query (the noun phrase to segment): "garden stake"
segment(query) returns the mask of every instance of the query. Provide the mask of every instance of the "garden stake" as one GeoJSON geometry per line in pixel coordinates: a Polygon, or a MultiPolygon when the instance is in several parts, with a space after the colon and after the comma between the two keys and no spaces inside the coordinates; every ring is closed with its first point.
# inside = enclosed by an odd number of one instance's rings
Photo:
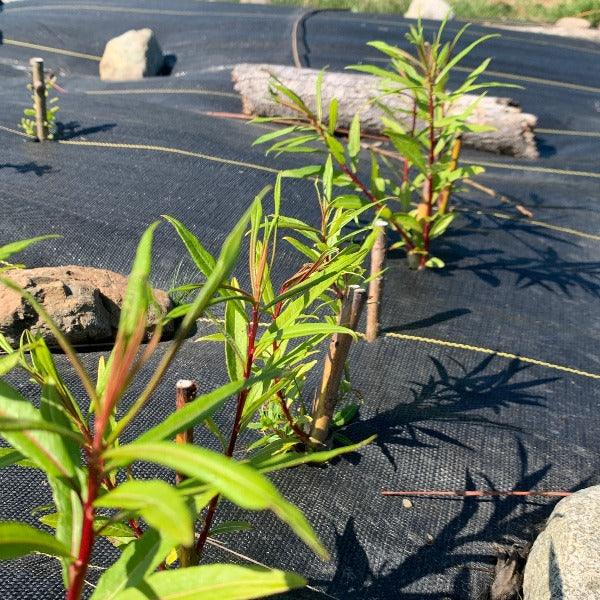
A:
{"type": "Polygon", "coordinates": [[[511,491],[481,490],[435,490],[413,491],[395,491],[383,490],[380,495],[387,496],[398,496],[405,497],[409,496],[418,497],[430,497],[434,496],[453,497],[501,497],[516,496],[539,497],[565,497],[570,496],[573,492],[561,491],[521,491],[517,490],[511,491]]]}
{"type": "Polygon", "coordinates": [[[368,342],[373,342],[378,336],[380,325],[381,296],[383,291],[384,279],[383,273],[385,266],[387,241],[385,228],[388,222],[378,218],[374,223],[374,227],[377,231],[377,237],[372,249],[371,254],[370,278],[367,303],[367,315],[366,338],[368,342]]]}
{"type": "Polygon", "coordinates": [[[44,77],[43,59],[36,57],[30,60],[32,75],[32,88],[34,99],[37,139],[41,142],[48,139],[48,127],[46,121],[46,89],[44,77]]]}
{"type": "MultiPolygon", "coordinates": [[[[352,335],[336,333],[333,337],[325,361],[320,392],[313,407],[312,422],[310,437],[315,445],[322,445],[328,436],[330,424],[333,416],[340,386],[352,340],[352,335]]],[[[350,285],[346,294],[337,323],[355,331],[366,300],[366,290],[357,285],[350,285]]]]}
{"type": "MultiPolygon", "coordinates": [[[[181,410],[190,402],[195,399],[197,392],[197,387],[195,382],[191,380],[182,379],[177,381],[176,386],[176,410],[181,410]]],[[[177,553],[180,567],[190,567],[198,564],[198,558],[193,544],[190,546],[178,546],[177,553]]],[[[179,444],[193,444],[193,429],[189,429],[176,434],[175,441],[179,444]]],[[[176,473],[176,484],[179,485],[186,477],[180,473],[176,473]]]]}
{"type": "MultiPolygon", "coordinates": [[[[195,399],[197,391],[197,387],[194,381],[190,380],[182,379],[177,381],[176,386],[176,410],[180,410],[184,408],[187,403],[195,399]]],[[[184,444],[193,444],[193,429],[189,429],[176,434],[175,443],[184,444]]],[[[176,483],[180,484],[186,477],[180,473],[176,473],[176,483]]]]}
{"type": "MultiPolygon", "coordinates": [[[[458,161],[462,147],[462,136],[458,135],[454,141],[451,152],[451,156],[450,171],[455,171],[458,165],[458,161]]],[[[438,204],[439,214],[446,214],[449,199],[452,191],[452,183],[449,183],[442,192],[438,204]]]]}

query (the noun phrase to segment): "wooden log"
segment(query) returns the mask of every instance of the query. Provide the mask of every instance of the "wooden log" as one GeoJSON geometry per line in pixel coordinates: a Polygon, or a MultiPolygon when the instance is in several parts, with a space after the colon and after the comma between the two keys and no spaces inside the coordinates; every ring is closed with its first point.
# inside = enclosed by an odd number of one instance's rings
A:
{"type": "Polygon", "coordinates": [[[36,125],[36,133],[38,141],[42,142],[48,139],[48,128],[46,120],[46,89],[44,77],[44,64],[42,58],[35,57],[30,59],[30,63],[32,76],[32,91],[33,95],[36,125]]]}
{"type": "MultiPolygon", "coordinates": [[[[474,123],[492,126],[495,131],[463,134],[463,145],[476,149],[523,158],[538,158],[538,153],[534,137],[534,129],[537,123],[537,116],[522,112],[521,108],[508,98],[485,96],[480,99],[470,119],[474,123]]],[[[268,90],[268,83],[271,75],[275,75],[282,83],[298,94],[312,111],[316,112],[316,81],[319,71],[271,64],[244,64],[235,65],[232,74],[235,89],[241,96],[244,113],[249,115],[290,117],[297,115],[273,101],[268,90]]],[[[381,119],[383,111],[371,101],[380,95],[377,78],[369,75],[343,72],[325,72],[322,90],[324,119],[327,119],[327,109],[331,100],[335,97],[339,99],[338,128],[349,128],[352,118],[358,111],[361,115],[361,128],[364,133],[383,134],[383,125],[381,119]]],[[[399,115],[412,109],[412,98],[408,95],[386,96],[382,101],[399,115]]],[[[475,100],[476,96],[466,95],[449,110],[462,111],[475,100]]],[[[405,114],[406,126],[410,127],[410,114],[405,114]]]]}
{"type": "Polygon", "coordinates": [[[385,268],[385,264],[387,248],[385,227],[387,226],[387,222],[379,219],[375,221],[374,226],[377,231],[377,237],[371,252],[370,278],[368,291],[367,310],[366,341],[373,342],[378,337],[380,325],[381,297],[383,292],[384,278],[383,271],[385,268]]]}
{"type": "MultiPolygon", "coordinates": [[[[310,435],[311,441],[318,446],[322,445],[328,437],[331,422],[338,399],[339,389],[344,372],[344,368],[353,339],[351,335],[339,333],[333,336],[324,364],[323,373],[320,391],[315,400],[312,413],[312,423],[310,435]]],[[[338,320],[338,324],[353,330],[357,328],[359,319],[366,300],[366,290],[356,285],[350,285],[346,294],[338,320]]]]}

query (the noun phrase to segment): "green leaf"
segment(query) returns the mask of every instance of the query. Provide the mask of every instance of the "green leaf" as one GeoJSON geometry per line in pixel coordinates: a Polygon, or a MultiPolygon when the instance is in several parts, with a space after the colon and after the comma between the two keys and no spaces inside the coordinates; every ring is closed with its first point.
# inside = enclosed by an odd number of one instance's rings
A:
{"type": "Polygon", "coordinates": [[[135,443],[108,449],[104,456],[112,462],[107,468],[126,465],[136,460],[150,461],[175,470],[190,477],[199,479],[214,488],[228,499],[243,508],[254,510],[271,509],[294,530],[296,534],[320,556],[326,557],[327,553],[321,545],[305,517],[297,508],[282,497],[271,482],[266,479],[250,466],[235,461],[229,458],[203,448],[166,442],[146,443],[135,443]]]}
{"type": "MultiPolygon", "coordinates": [[[[0,380],[0,414],[5,430],[1,433],[8,443],[50,476],[71,479],[74,473],[68,465],[64,465],[59,458],[63,442],[60,435],[56,432],[58,426],[44,420],[41,416],[40,411],[35,408],[15,390],[4,382],[0,380]],[[35,430],[27,428],[36,426],[35,430]]],[[[63,434],[62,428],[58,428],[63,434]]]]}
{"type": "Polygon", "coordinates": [[[297,126],[293,125],[295,126],[291,126],[275,130],[265,134],[256,139],[252,144],[252,146],[259,145],[272,140],[286,135],[297,130],[297,126]]]}
{"type": "Polygon", "coordinates": [[[490,39],[499,37],[499,34],[488,34],[490,35],[485,35],[477,39],[453,57],[438,74],[436,81],[438,82],[443,80],[446,75],[450,72],[452,68],[472,51],[478,45],[490,39]]]}
{"type": "Polygon", "coordinates": [[[245,384],[245,380],[239,380],[225,385],[206,394],[200,396],[188,403],[182,408],[172,413],[160,423],[144,433],[138,438],[138,442],[147,442],[163,440],[174,437],[177,433],[191,428],[213,414],[226,400],[241,390],[245,384]]]}
{"type": "Polygon", "coordinates": [[[455,217],[455,213],[448,213],[437,218],[434,222],[431,228],[429,234],[431,240],[442,235],[447,229],[455,217]]]}
{"type": "Polygon", "coordinates": [[[36,551],[45,554],[60,557],[69,557],[70,553],[64,545],[53,537],[26,524],[14,522],[0,522],[0,560],[7,560],[26,555],[36,551]]]}
{"type": "Polygon", "coordinates": [[[330,103],[329,107],[328,116],[328,130],[331,135],[335,132],[337,125],[338,110],[339,104],[337,98],[333,98],[330,103]]]}
{"type": "Polygon", "coordinates": [[[226,521],[228,522],[221,523],[210,530],[210,536],[215,537],[221,535],[246,531],[252,530],[252,525],[245,521],[226,521]]]}
{"type": "Polygon", "coordinates": [[[153,234],[159,223],[158,221],[150,225],[143,234],[138,244],[135,257],[129,277],[119,321],[119,332],[129,338],[139,326],[140,321],[144,318],[152,299],[152,294],[149,284],[151,266],[153,234]]]}
{"type": "Polygon", "coordinates": [[[334,414],[332,421],[332,426],[336,428],[344,427],[357,417],[359,408],[359,404],[348,404],[334,414]]]}
{"type": "Polygon", "coordinates": [[[305,178],[313,176],[321,172],[322,167],[319,165],[310,165],[308,166],[302,167],[294,169],[288,169],[281,172],[281,177],[292,178],[305,178]]]}
{"type": "Polygon", "coordinates": [[[430,257],[425,264],[426,267],[431,268],[443,268],[445,267],[445,263],[440,259],[436,257],[430,257]]]}
{"type": "Polygon", "coordinates": [[[410,163],[414,164],[421,172],[425,172],[427,168],[425,160],[423,156],[421,147],[415,139],[407,135],[401,135],[387,131],[388,135],[392,143],[401,155],[402,157],[407,159],[410,163]]]}
{"type": "Polygon", "coordinates": [[[306,581],[298,575],[277,570],[270,570],[252,566],[241,566],[229,564],[213,564],[167,571],[156,573],[147,578],[139,589],[127,589],[118,596],[116,600],[147,600],[151,597],[162,600],[248,600],[277,594],[306,585],[306,581]]]}
{"type": "Polygon", "coordinates": [[[50,234],[14,242],[1,246],[0,247],[0,261],[6,260],[12,255],[22,251],[31,245],[43,240],[59,238],[62,236],[55,234],[50,234]]]}
{"type": "Polygon", "coordinates": [[[17,463],[25,458],[22,454],[15,450],[11,448],[0,448],[0,469],[10,466],[17,463]]]}
{"type": "Polygon", "coordinates": [[[175,229],[180,237],[197,268],[208,278],[215,266],[215,258],[205,249],[196,236],[179,221],[171,216],[166,215],[162,215],[164,219],[168,221],[175,229]]]}
{"type": "Polygon", "coordinates": [[[121,509],[139,514],[149,525],[160,532],[162,536],[170,538],[178,544],[186,546],[191,545],[194,539],[191,515],[185,501],[175,489],[163,481],[157,480],[148,481],[130,480],[118,486],[95,501],[94,506],[108,508],[121,509]]]}
{"type": "Polygon", "coordinates": [[[354,452],[373,442],[376,436],[372,436],[356,444],[345,446],[331,450],[303,453],[288,453],[274,455],[265,453],[260,455],[260,460],[251,459],[250,464],[261,472],[268,473],[308,463],[319,463],[326,462],[340,455],[354,452]]]}
{"type": "Polygon", "coordinates": [[[360,126],[360,114],[358,113],[354,115],[351,123],[348,136],[348,153],[351,158],[355,158],[359,154],[360,150],[361,137],[360,126]]]}
{"type": "Polygon", "coordinates": [[[267,347],[275,341],[280,341],[316,335],[320,335],[327,336],[336,333],[341,333],[350,335],[356,339],[357,333],[351,329],[332,323],[320,323],[302,323],[291,325],[276,331],[266,331],[261,337],[256,348],[256,352],[258,355],[267,347]]]}
{"type": "MultiPolygon", "coordinates": [[[[247,344],[247,332],[248,318],[243,303],[237,300],[230,300],[225,305],[225,353],[227,370],[231,381],[237,381],[244,378],[245,361],[247,344]]],[[[235,278],[231,281],[233,286],[238,287],[238,282],[235,278]]]]}
{"type": "Polygon", "coordinates": [[[143,581],[144,577],[154,572],[175,544],[169,539],[162,538],[156,530],[149,530],[139,539],[127,545],[116,562],[102,574],[95,589],[91,600],[114,600],[127,588],[136,586],[143,581]]]}

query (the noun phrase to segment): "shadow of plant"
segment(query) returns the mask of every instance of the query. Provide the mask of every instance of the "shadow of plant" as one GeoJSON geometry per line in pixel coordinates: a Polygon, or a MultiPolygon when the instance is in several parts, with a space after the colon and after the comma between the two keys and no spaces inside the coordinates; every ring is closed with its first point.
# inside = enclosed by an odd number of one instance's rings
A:
{"type": "Polygon", "coordinates": [[[66,123],[60,122],[56,122],[56,128],[55,139],[66,140],[72,139],[80,137],[110,130],[116,127],[116,123],[111,123],[95,126],[82,128],[79,122],[75,121],[71,121],[66,123]]]}
{"type": "Polygon", "coordinates": [[[532,368],[514,359],[497,371],[489,373],[489,369],[496,357],[490,355],[481,360],[475,367],[468,369],[459,361],[449,357],[447,366],[435,357],[430,357],[434,371],[426,381],[410,381],[412,400],[406,403],[402,403],[369,419],[350,425],[347,431],[353,439],[361,439],[373,433],[378,435],[376,442],[395,469],[396,461],[391,448],[396,445],[412,447],[431,447],[435,443],[445,443],[469,449],[463,442],[433,426],[427,424],[451,422],[472,423],[489,427],[519,430],[516,426],[498,423],[479,413],[484,409],[490,409],[496,414],[512,405],[542,406],[542,395],[536,392],[535,388],[556,381],[558,377],[539,378],[523,380],[522,374],[532,368]],[[519,380],[513,381],[518,374],[519,380]]]}
{"type": "MultiPolygon", "coordinates": [[[[420,503],[430,512],[439,516],[431,519],[433,524],[439,517],[453,512],[447,503],[459,504],[460,508],[436,533],[430,541],[424,543],[397,565],[388,560],[376,572],[371,568],[370,552],[377,552],[368,540],[359,540],[353,516],[347,522],[343,531],[336,535],[336,571],[332,580],[315,582],[337,598],[348,600],[384,600],[401,598],[405,600],[429,600],[433,597],[456,600],[483,598],[487,593],[496,556],[493,543],[499,541],[530,541],[539,527],[549,515],[556,501],[545,498],[508,497],[475,499],[421,499],[420,503]],[[451,593],[428,592],[424,593],[404,591],[423,578],[436,576],[447,579],[441,586],[452,589],[451,593]]],[[[534,470],[530,470],[528,452],[522,441],[516,439],[516,458],[520,465],[517,473],[512,478],[511,489],[528,490],[541,488],[552,464],[534,470]]],[[[467,469],[463,489],[500,488],[486,475],[472,475],[467,469]],[[486,483],[479,486],[477,480],[482,480],[486,483]]],[[[573,491],[589,485],[589,477],[569,488],[573,491]]],[[[398,502],[398,511],[402,510],[400,500],[390,498],[389,502],[398,502]]],[[[436,488],[435,482],[428,482],[425,487],[436,488]]]]}
{"type": "Polygon", "coordinates": [[[52,171],[53,167],[46,165],[39,165],[32,161],[30,162],[21,164],[9,163],[4,163],[0,164],[0,169],[10,168],[21,174],[33,173],[37,176],[40,177],[52,171]]]}

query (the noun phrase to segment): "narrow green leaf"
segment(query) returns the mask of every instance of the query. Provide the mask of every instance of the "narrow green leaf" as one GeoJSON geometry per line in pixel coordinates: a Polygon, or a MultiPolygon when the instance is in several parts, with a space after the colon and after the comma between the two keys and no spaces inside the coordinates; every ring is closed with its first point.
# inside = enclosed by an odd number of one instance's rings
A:
{"type": "Polygon", "coordinates": [[[246,521],[227,521],[220,524],[214,527],[210,531],[210,537],[216,537],[220,535],[249,531],[252,529],[252,525],[246,521]]]}
{"type": "Polygon", "coordinates": [[[1,246],[0,247],[0,261],[4,261],[14,254],[22,251],[33,244],[44,240],[60,238],[61,236],[57,234],[50,234],[14,242],[1,246]]]}
{"type": "Polygon", "coordinates": [[[173,226],[180,237],[193,261],[199,270],[208,278],[215,266],[215,259],[204,247],[200,242],[197,237],[178,220],[168,215],[162,215],[164,219],[168,221],[173,226]]]}
{"type": "Polygon", "coordinates": [[[306,585],[306,581],[301,577],[291,573],[275,570],[270,570],[252,566],[241,566],[229,564],[213,564],[167,571],[156,573],[147,578],[139,589],[128,589],[120,594],[116,600],[147,600],[151,597],[162,600],[249,600],[277,594],[306,585]]]}
{"type": "MultiPolygon", "coordinates": [[[[142,582],[144,578],[156,569],[175,545],[172,540],[162,538],[157,531],[150,529],[141,538],[127,545],[115,563],[102,574],[92,596],[91,600],[114,600],[127,588],[136,586],[142,582]]],[[[148,596],[142,596],[146,600],[148,596]]]]}
{"type": "Polygon", "coordinates": [[[159,223],[158,221],[150,225],[143,234],[138,244],[135,257],[129,277],[119,321],[119,331],[128,337],[132,335],[138,326],[140,321],[146,313],[151,302],[152,294],[149,284],[151,266],[153,234],[159,223]]]}
{"type": "Polygon", "coordinates": [[[23,523],[11,522],[0,522],[0,560],[7,560],[26,555],[35,552],[46,554],[59,557],[69,557],[70,553],[64,545],[48,534],[23,523]]]}
{"type": "Polygon", "coordinates": [[[353,118],[350,126],[348,138],[348,153],[351,158],[355,158],[359,154],[360,150],[361,135],[360,128],[360,114],[356,113],[353,118]]]}
{"type": "Polygon", "coordinates": [[[146,443],[137,442],[132,444],[108,449],[104,456],[111,461],[107,468],[126,465],[136,460],[150,461],[178,471],[189,477],[197,478],[211,486],[228,499],[243,508],[254,510],[271,509],[294,530],[296,534],[320,556],[325,557],[327,553],[320,543],[305,517],[296,507],[281,496],[273,484],[248,465],[237,462],[229,458],[203,448],[166,442],[146,443]]]}
{"type": "Polygon", "coordinates": [[[229,398],[240,391],[246,385],[243,379],[225,385],[206,394],[200,396],[188,403],[182,408],[172,413],[160,423],[144,433],[138,438],[138,442],[147,442],[163,440],[174,437],[178,433],[190,428],[203,421],[210,416],[229,398]]]}
{"type": "Polygon", "coordinates": [[[175,489],[163,481],[157,480],[148,481],[130,480],[120,485],[97,499],[94,504],[98,507],[121,509],[139,514],[149,525],[160,532],[162,536],[173,539],[176,543],[188,546],[192,544],[194,538],[191,515],[185,501],[175,489]]]}
{"type": "Polygon", "coordinates": [[[354,452],[373,442],[377,436],[372,436],[358,443],[330,450],[304,453],[289,453],[266,456],[263,454],[260,461],[251,459],[250,464],[262,472],[268,473],[308,463],[319,463],[326,462],[340,455],[354,452]]]}

